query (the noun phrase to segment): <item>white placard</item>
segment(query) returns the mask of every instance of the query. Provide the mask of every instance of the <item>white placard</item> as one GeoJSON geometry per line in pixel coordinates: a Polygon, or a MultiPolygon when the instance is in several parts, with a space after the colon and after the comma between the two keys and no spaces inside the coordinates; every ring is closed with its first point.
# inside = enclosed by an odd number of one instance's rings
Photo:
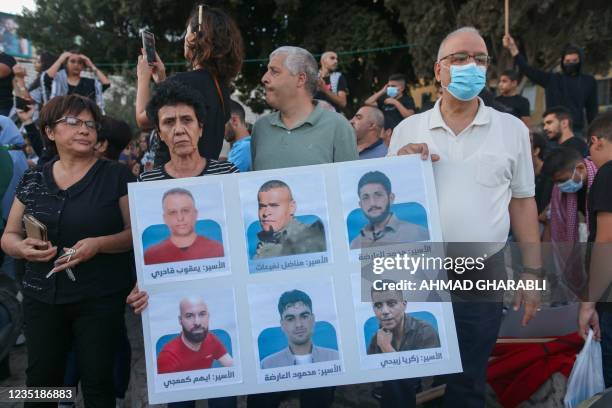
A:
{"type": "MultiPolygon", "coordinates": [[[[368,356],[366,345],[377,325],[371,302],[363,302],[360,292],[360,272],[359,251],[350,249],[351,238],[366,225],[357,190],[358,182],[367,172],[382,172],[389,178],[395,199],[391,209],[401,221],[418,227],[428,237],[413,245],[425,246],[442,240],[431,163],[414,155],[398,157],[236,174],[130,184],[129,193],[135,256],[139,286],[150,294],[150,307],[143,313],[149,402],[158,403],[331,386],[460,372],[461,366],[451,303],[406,303],[406,313],[435,327],[440,343],[439,347],[368,356]],[[198,212],[198,221],[207,220],[207,226],[196,228],[197,232],[222,243],[223,257],[157,264],[155,270],[145,264],[143,234],[152,225],[163,230],[162,199],[164,192],[174,188],[191,190],[198,212]],[[224,331],[231,342],[232,366],[204,368],[188,372],[159,374],[157,365],[158,343],[164,335],[181,336],[180,303],[184,298],[202,298],[210,310],[208,332],[224,331]],[[309,335],[313,352],[306,356],[283,353],[290,341],[297,341],[282,323],[278,307],[281,295],[296,290],[307,294],[312,305],[313,325],[309,335]],[[288,249],[290,238],[273,230],[267,235],[261,208],[277,206],[271,196],[258,194],[266,182],[277,180],[289,187],[294,205],[295,235],[301,238],[288,249]],[[263,368],[262,361],[275,352],[274,365],[263,368]],[[174,267],[174,273],[169,272],[156,277],[154,272],[174,267]],[[303,365],[283,365],[291,357],[303,365]],[[314,346],[322,352],[315,358],[314,346]]],[[[303,329],[296,334],[303,337],[303,329]]]]}

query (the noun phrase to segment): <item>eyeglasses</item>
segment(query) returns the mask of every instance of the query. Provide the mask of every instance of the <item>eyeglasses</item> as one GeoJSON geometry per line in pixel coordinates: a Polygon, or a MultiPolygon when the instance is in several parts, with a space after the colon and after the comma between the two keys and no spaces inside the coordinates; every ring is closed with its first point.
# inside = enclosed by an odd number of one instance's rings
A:
{"type": "Polygon", "coordinates": [[[60,122],[64,123],[70,127],[75,128],[80,128],[85,123],[86,128],[90,130],[99,130],[99,125],[96,121],[88,120],[84,121],[75,117],[67,116],[61,118],[54,122],[55,125],[60,122]]]}
{"type": "Polygon", "coordinates": [[[459,52],[457,53],[452,53],[444,57],[439,59],[439,62],[443,60],[448,59],[452,65],[462,65],[467,64],[470,58],[474,60],[477,65],[486,66],[490,63],[491,59],[490,55],[484,54],[476,54],[474,55],[463,52],[459,52]]]}

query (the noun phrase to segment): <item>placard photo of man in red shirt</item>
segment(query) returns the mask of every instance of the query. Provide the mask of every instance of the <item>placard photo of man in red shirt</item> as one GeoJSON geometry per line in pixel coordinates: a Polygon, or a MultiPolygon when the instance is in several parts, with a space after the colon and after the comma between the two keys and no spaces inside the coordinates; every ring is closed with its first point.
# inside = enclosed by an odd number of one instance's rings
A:
{"type": "Polygon", "coordinates": [[[164,345],[157,358],[157,370],[159,374],[163,374],[186,371],[210,369],[216,359],[222,367],[232,367],[235,363],[222,343],[209,329],[209,323],[210,315],[208,306],[201,297],[188,297],[181,300],[179,308],[180,313],[178,317],[182,330],[179,335],[164,345]]]}
{"type": "Polygon", "coordinates": [[[225,252],[222,243],[216,240],[205,237],[196,233],[196,223],[198,219],[198,213],[192,193],[188,190],[181,188],[172,188],[164,193],[162,199],[163,219],[170,232],[170,237],[146,249],[144,253],[144,261],[145,265],[210,258],[223,257],[225,252]]]}

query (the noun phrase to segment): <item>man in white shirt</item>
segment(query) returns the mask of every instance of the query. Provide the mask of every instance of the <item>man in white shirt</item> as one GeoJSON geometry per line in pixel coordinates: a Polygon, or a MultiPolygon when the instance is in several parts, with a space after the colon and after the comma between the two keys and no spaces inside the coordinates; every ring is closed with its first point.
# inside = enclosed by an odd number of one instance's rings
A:
{"type": "MultiPolygon", "coordinates": [[[[541,274],[541,264],[536,203],[534,199],[534,184],[528,130],[520,120],[508,114],[498,112],[486,106],[477,95],[483,89],[486,79],[486,68],[490,60],[484,40],[473,27],[465,27],[452,32],[442,41],[434,68],[435,77],[441,84],[444,93],[431,110],[407,118],[396,127],[391,139],[388,155],[419,154],[425,160],[432,158],[444,242],[481,243],[463,247],[478,252],[477,257],[486,254],[485,271],[475,271],[473,277],[494,276],[505,278],[503,251],[510,227],[523,249],[524,268],[520,278],[537,280],[541,274]]],[[[497,337],[502,315],[502,304],[498,302],[482,302],[482,294],[476,293],[477,302],[454,303],[453,307],[464,373],[448,375],[444,406],[453,407],[484,407],[487,362],[497,337]]],[[[515,298],[515,310],[524,305],[523,326],[534,316],[539,304],[539,296],[533,292],[517,292],[515,298]]],[[[400,387],[384,387],[404,406],[409,406],[413,390],[407,380],[401,380],[404,384],[400,387]]],[[[451,270],[449,279],[457,278],[451,270]]]]}

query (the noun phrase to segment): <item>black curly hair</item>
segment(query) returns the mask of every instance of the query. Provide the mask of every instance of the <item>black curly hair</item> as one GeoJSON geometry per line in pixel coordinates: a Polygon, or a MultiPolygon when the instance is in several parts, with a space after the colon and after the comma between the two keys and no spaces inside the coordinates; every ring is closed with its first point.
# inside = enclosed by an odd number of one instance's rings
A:
{"type": "Polygon", "coordinates": [[[196,91],[188,87],[182,83],[174,80],[166,80],[158,86],[155,92],[146,107],[146,113],[150,121],[154,123],[157,129],[159,129],[159,118],[158,113],[161,108],[165,106],[174,106],[180,103],[193,107],[199,123],[204,125],[206,117],[205,108],[201,100],[201,95],[196,91]]]}

